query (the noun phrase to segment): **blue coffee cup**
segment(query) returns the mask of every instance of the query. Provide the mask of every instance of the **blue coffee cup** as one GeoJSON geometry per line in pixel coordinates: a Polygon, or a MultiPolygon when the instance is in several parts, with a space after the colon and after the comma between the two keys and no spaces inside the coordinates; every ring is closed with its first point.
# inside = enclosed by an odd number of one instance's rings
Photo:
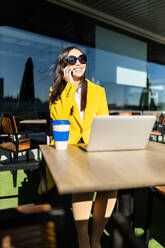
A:
{"type": "Polygon", "coordinates": [[[61,150],[66,150],[67,148],[69,138],[70,126],[70,122],[67,120],[53,120],[52,123],[52,131],[56,149],[61,150]]]}

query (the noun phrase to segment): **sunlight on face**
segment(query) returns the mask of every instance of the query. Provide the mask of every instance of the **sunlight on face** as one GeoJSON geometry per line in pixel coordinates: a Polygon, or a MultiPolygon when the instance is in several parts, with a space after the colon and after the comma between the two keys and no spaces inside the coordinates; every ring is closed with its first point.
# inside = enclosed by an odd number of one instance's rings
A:
{"type": "MultiPolygon", "coordinates": [[[[82,64],[78,61],[80,60],[77,60],[75,65],[69,65],[73,71],[73,79],[78,79],[83,76],[86,70],[86,64],[82,64]]],[[[82,52],[76,49],[72,49],[69,53],[68,56],[75,56],[77,59],[81,54],[82,56],[82,52]]]]}

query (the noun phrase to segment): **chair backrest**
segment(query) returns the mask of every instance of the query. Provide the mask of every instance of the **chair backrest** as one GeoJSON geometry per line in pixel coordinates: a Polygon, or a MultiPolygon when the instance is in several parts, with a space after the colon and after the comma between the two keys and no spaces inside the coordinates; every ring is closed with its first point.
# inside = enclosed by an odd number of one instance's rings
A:
{"type": "Polygon", "coordinates": [[[159,121],[158,122],[160,125],[164,125],[165,123],[165,113],[161,113],[159,117],[159,121]]]}
{"type": "Polygon", "coordinates": [[[130,115],[128,116],[132,115],[132,112],[131,111],[125,112],[121,112],[123,111],[119,112],[119,115],[130,115]]]}
{"type": "Polygon", "coordinates": [[[110,115],[128,115],[126,116],[135,115],[139,115],[143,114],[139,111],[116,111],[114,112],[110,112],[110,115]]]}
{"type": "Polygon", "coordinates": [[[15,135],[19,132],[18,131],[14,115],[11,113],[1,113],[1,117],[2,117],[1,121],[1,125],[3,133],[15,135]]]}
{"type": "Polygon", "coordinates": [[[49,115],[47,119],[47,138],[48,136],[47,143],[48,145],[51,144],[52,140],[53,140],[52,127],[51,121],[52,121],[49,116],[51,115],[49,115]]]}
{"type": "Polygon", "coordinates": [[[110,115],[132,115],[132,112],[130,111],[117,111],[113,112],[110,112],[110,115]]]}
{"type": "Polygon", "coordinates": [[[3,119],[1,112],[0,115],[0,129],[1,127],[2,117],[3,119]]]}

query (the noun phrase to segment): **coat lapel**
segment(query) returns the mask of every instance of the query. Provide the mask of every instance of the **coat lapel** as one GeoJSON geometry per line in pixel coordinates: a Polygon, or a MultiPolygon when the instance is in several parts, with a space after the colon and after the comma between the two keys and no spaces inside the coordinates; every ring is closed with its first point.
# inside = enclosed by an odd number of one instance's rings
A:
{"type": "Polygon", "coordinates": [[[91,84],[90,81],[86,79],[88,83],[87,84],[87,104],[86,108],[84,112],[83,125],[83,127],[87,126],[88,121],[89,121],[91,113],[92,110],[93,112],[93,108],[92,107],[95,103],[94,98],[95,100],[95,93],[92,87],[91,88],[91,84]]]}
{"type": "Polygon", "coordinates": [[[82,123],[80,113],[75,99],[74,98],[73,109],[74,107],[73,114],[73,115],[76,120],[81,128],[82,128],[82,123]]]}
{"type": "Polygon", "coordinates": [[[76,120],[81,128],[85,127],[87,124],[90,118],[91,112],[92,110],[93,112],[93,107],[95,104],[94,98],[95,100],[95,94],[96,94],[93,87],[92,86],[89,80],[85,79],[87,80],[87,104],[86,108],[84,112],[84,114],[83,123],[81,120],[80,114],[75,98],[74,101],[73,106],[74,108],[73,115],[76,120]]]}

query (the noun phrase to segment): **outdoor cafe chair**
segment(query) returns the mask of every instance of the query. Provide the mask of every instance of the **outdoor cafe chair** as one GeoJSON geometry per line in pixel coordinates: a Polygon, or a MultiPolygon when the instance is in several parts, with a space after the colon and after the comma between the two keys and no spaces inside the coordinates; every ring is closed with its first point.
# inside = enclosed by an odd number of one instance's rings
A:
{"type": "Polygon", "coordinates": [[[150,187],[148,192],[147,207],[147,211],[145,219],[144,237],[144,239],[146,247],[148,247],[150,237],[151,229],[152,216],[153,210],[153,204],[154,198],[155,196],[159,198],[159,199],[165,203],[165,186],[157,186],[155,187],[150,187]]]}
{"type": "MultiPolygon", "coordinates": [[[[20,135],[21,135],[18,130],[14,115],[11,113],[1,113],[1,127],[2,133],[7,135],[7,138],[6,136],[4,141],[2,138],[0,145],[0,148],[9,152],[10,156],[10,166],[8,164],[8,168],[10,167],[13,175],[13,183],[14,187],[16,187],[17,169],[18,168],[27,169],[33,167],[29,164],[28,166],[29,160],[29,152],[31,149],[38,148],[38,145],[42,142],[28,138],[21,138],[20,135]],[[26,152],[26,157],[27,163],[23,164],[23,163],[19,165],[18,162],[18,154],[21,152],[26,152]],[[12,157],[13,154],[13,159],[12,157]]],[[[38,168],[38,164],[36,164],[36,165],[38,168]]],[[[27,135],[26,132],[25,135],[27,135]]]]}
{"type": "Polygon", "coordinates": [[[141,237],[136,236],[127,221],[123,214],[119,213],[116,213],[111,216],[111,243],[110,247],[115,248],[125,248],[129,247],[134,248],[145,248],[145,245],[141,238],[141,237]]]}
{"type": "Polygon", "coordinates": [[[165,113],[161,113],[160,117],[159,115],[159,120],[156,122],[154,127],[151,133],[151,140],[153,136],[154,138],[155,136],[156,141],[159,142],[159,137],[161,137],[162,142],[164,142],[165,128],[165,113]]]}
{"type": "Polygon", "coordinates": [[[64,212],[62,208],[56,209],[51,209],[50,204],[45,204],[35,205],[32,204],[28,205],[24,205],[13,208],[6,209],[0,210],[0,248],[13,248],[11,247],[19,248],[34,248],[38,247],[43,248],[61,248],[62,239],[64,223],[64,212]]]}
{"type": "MultiPolygon", "coordinates": [[[[11,113],[1,113],[1,127],[2,133],[8,135],[8,141],[3,142],[0,144],[0,148],[6,150],[8,150],[10,153],[10,162],[12,162],[12,158],[11,154],[13,153],[14,157],[14,162],[18,161],[18,153],[21,152],[26,151],[26,153],[27,163],[29,160],[29,150],[38,147],[38,142],[36,141],[34,141],[29,138],[21,138],[21,133],[19,133],[15,119],[14,115],[11,113]]],[[[24,134],[27,135],[27,133],[24,134]]]]}

